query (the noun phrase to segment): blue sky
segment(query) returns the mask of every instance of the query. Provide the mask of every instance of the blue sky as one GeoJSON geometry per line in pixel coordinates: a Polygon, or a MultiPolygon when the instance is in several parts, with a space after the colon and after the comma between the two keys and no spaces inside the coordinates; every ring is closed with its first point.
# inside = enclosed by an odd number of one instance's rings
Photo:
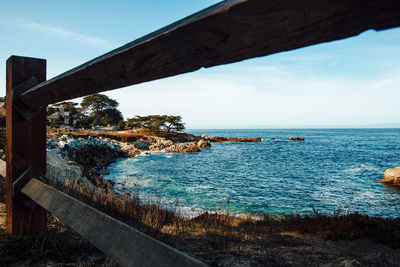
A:
{"type": "MultiPolygon", "coordinates": [[[[278,127],[327,127],[334,126],[349,127],[400,122],[398,104],[400,97],[400,28],[380,32],[368,31],[356,37],[222,66],[111,91],[106,94],[120,102],[120,109],[126,117],[149,114],[173,114],[182,115],[189,128],[255,128],[278,127]]],[[[0,32],[3,37],[0,46],[0,94],[5,95],[5,62],[9,56],[16,55],[45,58],[48,65],[48,78],[52,77],[191,14],[217,2],[210,0],[189,1],[185,0],[107,1],[61,1],[57,0],[35,1],[10,1],[0,0],[0,32]]]]}

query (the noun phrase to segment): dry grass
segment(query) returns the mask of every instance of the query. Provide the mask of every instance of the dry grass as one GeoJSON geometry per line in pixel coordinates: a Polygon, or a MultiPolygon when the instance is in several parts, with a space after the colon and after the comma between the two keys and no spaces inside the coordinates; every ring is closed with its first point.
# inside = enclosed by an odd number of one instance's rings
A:
{"type": "Polygon", "coordinates": [[[137,195],[122,194],[118,194],[112,190],[97,189],[90,189],[82,184],[66,180],[65,185],[53,184],[56,188],[63,191],[73,197],[121,221],[133,226],[137,227],[146,232],[161,232],[164,226],[173,223],[175,215],[174,213],[160,208],[157,204],[141,205],[137,195]]]}
{"type": "Polygon", "coordinates": [[[58,266],[70,265],[72,263],[82,266],[97,266],[101,265],[114,266],[118,266],[115,262],[105,256],[102,252],[98,251],[95,247],[83,239],[52,216],[49,216],[49,222],[46,229],[40,232],[22,235],[18,235],[12,236],[6,233],[4,229],[0,229],[0,266],[45,266],[50,262],[56,262],[58,266]]]}
{"type": "Polygon", "coordinates": [[[314,216],[291,216],[285,221],[286,229],[299,232],[300,233],[315,234],[331,240],[348,240],[361,239],[365,238],[370,240],[371,242],[383,244],[391,247],[395,249],[400,249],[400,218],[393,219],[376,217],[371,217],[357,213],[343,215],[335,214],[329,216],[321,214],[317,214],[314,216]]]}
{"type": "MultiPolygon", "coordinates": [[[[324,241],[313,242],[314,238],[308,238],[302,234],[318,236],[319,240],[344,240],[365,239],[397,248],[399,243],[399,219],[372,218],[356,214],[343,215],[335,214],[329,216],[316,213],[314,216],[301,216],[273,217],[266,215],[257,219],[252,217],[240,218],[220,213],[204,213],[192,218],[180,217],[179,213],[165,210],[159,204],[141,203],[137,195],[119,194],[111,190],[96,189],[90,190],[81,183],[72,183],[68,181],[64,184],[54,184],[53,186],[107,214],[136,228],[211,265],[222,266],[245,263],[254,266],[289,266],[295,264],[301,266],[318,265],[323,263],[339,264],[336,258],[340,257],[340,262],[356,258],[368,266],[374,266],[376,262],[370,258],[371,252],[377,249],[377,245],[366,245],[371,247],[362,252],[355,252],[360,245],[354,244],[351,250],[332,247],[324,241]],[[326,255],[336,255],[331,257],[326,255]]],[[[53,219],[47,230],[42,233],[18,237],[12,237],[0,231],[0,265],[17,264],[20,260],[33,264],[45,259],[63,263],[72,262],[87,262],[88,255],[100,255],[96,261],[100,263],[109,262],[102,254],[63,225],[53,219]]],[[[387,250],[379,251],[379,265],[386,266],[399,258],[396,252],[387,250]]]]}
{"type": "Polygon", "coordinates": [[[326,215],[316,213],[314,216],[299,216],[273,217],[265,215],[257,219],[251,217],[241,218],[221,213],[204,213],[192,218],[181,217],[178,213],[164,209],[158,204],[141,204],[137,195],[119,194],[113,191],[96,190],[90,190],[80,184],[67,182],[63,189],[66,193],[123,222],[139,228],[143,231],[154,235],[161,234],[180,236],[197,236],[218,235],[228,239],[244,241],[253,241],[262,240],[268,235],[285,231],[292,231],[301,234],[313,234],[331,240],[353,240],[363,238],[375,243],[383,244],[396,249],[400,248],[400,218],[394,219],[376,218],[358,214],[358,213],[343,215],[336,214],[326,215]]]}

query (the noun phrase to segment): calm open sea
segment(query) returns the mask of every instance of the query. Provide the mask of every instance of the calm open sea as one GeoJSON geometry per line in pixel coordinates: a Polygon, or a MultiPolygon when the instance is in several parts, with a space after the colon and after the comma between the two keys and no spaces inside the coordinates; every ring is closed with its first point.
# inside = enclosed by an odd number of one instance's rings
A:
{"type": "Polygon", "coordinates": [[[230,137],[260,137],[266,139],[259,143],[212,143],[212,147],[199,153],[187,154],[177,154],[156,152],[146,156],[124,159],[120,159],[109,167],[110,174],[105,177],[113,180],[136,192],[144,199],[156,199],[166,206],[178,206],[183,214],[195,214],[201,211],[221,209],[234,214],[253,213],[294,214],[311,214],[315,208],[318,212],[329,213],[339,210],[346,212],[358,212],[375,216],[394,217],[400,216],[400,190],[377,182],[382,179],[384,170],[400,165],[400,129],[292,129],[288,130],[191,130],[187,132],[199,135],[203,134],[230,137]],[[291,137],[304,137],[307,141],[301,142],[286,141],[291,137]]]}

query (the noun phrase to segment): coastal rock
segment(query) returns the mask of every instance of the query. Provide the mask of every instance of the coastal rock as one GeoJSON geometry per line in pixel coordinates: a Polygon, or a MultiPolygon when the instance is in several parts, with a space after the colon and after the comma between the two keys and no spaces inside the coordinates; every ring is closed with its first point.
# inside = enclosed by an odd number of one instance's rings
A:
{"type": "Polygon", "coordinates": [[[222,142],[226,141],[233,142],[261,142],[262,140],[263,139],[258,137],[250,138],[251,137],[238,138],[232,137],[228,138],[216,136],[212,136],[202,135],[201,137],[205,140],[211,142],[222,142]]]}
{"type": "Polygon", "coordinates": [[[121,142],[120,144],[121,148],[122,151],[126,153],[128,157],[134,157],[138,155],[140,155],[141,151],[136,148],[134,144],[125,143],[121,142]]]}
{"type": "Polygon", "coordinates": [[[379,180],[379,182],[395,185],[400,186],[400,165],[399,167],[387,169],[384,173],[384,179],[379,180]]]}
{"type": "MultiPolygon", "coordinates": [[[[51,139],[47,140],[48,151],[54,152],[54,154],[49,154],[49,159],[57,162],[61,162],[61,158],[65,160],[66,169],[75,169],[77,168],[82,172],[73,174],[69,172],[65,174],[57,174],[59,170],[50,168],[49,172],[53,172],[53,176],[58,180],[57,176],[61,175],[61,177],[74,175],[78,177],[86,177],[93,185],[102,186],[108,186],[107,183],[99,171],[106,168],[111,163],[115,161],[114,159],[118,157],[122,157],[126,155],[117,142],[111,142],[97,137],[79,138],[76,139],[68,136],[63,136],[59,139],[51,139]],[[76,162],[81,167],[70,165],[68,165],[68,161],[76,162]]],[[[54,165],[56,166],[62,164],[60,163],[54,165]]]]}
{"type": "Polygon", "coordinates": [[[181,153],[185,150],[186,146],[185,144],[175,144],[171,146],[164,149],[164,152],[173,153],[181,153]]]}
{"type": "Polygon", "coordinates": [[[194,153],[201,152],[201,151],[198,146],[196,142],[195,142],[191,144],[186,148],[187,149],[183,152],[188,153],[194,153]]]}
{"type": "Polygon", "coordinates": [[[211,144],[209,140],[204,140],[202,139],[197,142],[197,146],[200,148],[207,148],[211,147],[211,144]]]}
{"type": "Polygon", "coordinates": [[[233,142],[261,142],[262,140],[261,138],[257,137],[252,138],[248,137],[243,137],[245,138],[228,138],[228,140],[226,141],[233,142]]]}
{"type": "Polygon", "coordinates": [[[155,140],[154,141],[150,146],[149,149],[152,151],[159,151],[166,148],[171,146],[175,144],[170,140],[166,140],[165,138],[159,138],[155,140]]]}
{"type": "Polygon", "coordinates": [[[174,143],[187,143],[197,141],[200,139],[200,138],[201,137],[186,133],[174,133],[170,132],[169,134],[164,137],[169,140],[170,140],[174,143]]]}
{"type": "Polygon", "coordinates": [[[223,137],[213,136],[202,135],[201,137],[206,140],[212,142],[220,142],[227,141],[227,138],[223,137]]]}
{"type": "Polygon", "coordinates": [[[305,141],[305,139],[301,137],[292,137],[287,140],[291,141],[305,141]]]}
{"type": "Polygon", "coordinates": [[[197,145],[197,143],[195,142],[193,143],[188,145],[186,144],[178,143],[164,149],[164,152],[177,153],[192,153],[199,152],[201,151],[197,145]]]}
{"type": "Polygon", "coordinates": [[[151,144],[148,142],[146,142],[142,140],[138,140],[133,143],[136,148],[142,150],[149,150],[151,144]]]}
{"type": "Polygon", "coordinates": [[[82,172],[79,166],[73,165],[68,165],[68,159],[61,154],[51,149],[47,149],[46,173],[46,178],[51,181],[60,183],[64,184],[67,180],[72,183],[82,183],[89,188],[94,188],[92,183],[85,177],[83,177],[82,172]]]}

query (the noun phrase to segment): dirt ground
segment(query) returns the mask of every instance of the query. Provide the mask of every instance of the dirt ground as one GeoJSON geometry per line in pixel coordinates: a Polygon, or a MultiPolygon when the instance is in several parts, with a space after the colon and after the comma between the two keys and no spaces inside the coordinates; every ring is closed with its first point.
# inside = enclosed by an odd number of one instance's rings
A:
{"type": "Polygon", "coordinates": [[[184,240],[181,247],[178,248],[212,266],[400,266],[400,253],[382,245],[374,244],[367,240],[343,241],[331,241],[313,236],[301,236],[294,233],[287,233],[270,234],[261,242],[245,242],[229,243],[217,236],[209,236],[207,241],[199,239],[184,240]]]}
{"type": "MultiPolygon", "coordinates": [[[[375,244],[367,240],[341,241],[331,241],[311,235],[301,235],[294,232],[269,233],[263,240],[259,241],[228,240],[221,236],[209,234],[204,236],[192,237],[173,236],[164,241],[212,266],[400,266],[400,252],[379,244],[375,244]]],[[[69,262],[43,259],[34,261],[25,259],[21,260],[15,259],[6,265],[11,266],[117,266],[114,262],[96,249],[87,249],[85,257],[76,257],[75,262],[69,262]]],[[[5,204],[0,202],[0,231],[5,231],[5,204]]],[[[78,237],[70,237],[75,239],[78,237]]]]}

